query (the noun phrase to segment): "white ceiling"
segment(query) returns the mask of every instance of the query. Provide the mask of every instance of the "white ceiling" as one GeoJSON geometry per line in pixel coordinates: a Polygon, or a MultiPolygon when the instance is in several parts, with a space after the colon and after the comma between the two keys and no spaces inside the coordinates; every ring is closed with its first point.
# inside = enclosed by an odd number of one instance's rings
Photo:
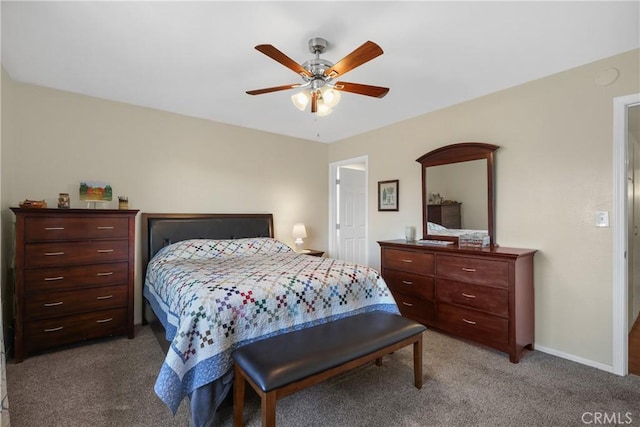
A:
{"type": "Polygon", "coordinates": [[[616,54],[640,47],[640,2],[477,2],[365,2],[269,2],[183,2],[21,2],[2,1],[2,64],[14,80],[305,139],[332,142],[616,54]],[[271,44],[300,64],[313,57],[306,44],[311,37],[323,37],[331,43],[321,57],[335,63],[367,40],[375,41],[386,53],[346,74],[341,80],[391,88],[388,95],[381,99],[345,93],[331,116],[321,117],[295,109],[289,99],[295,90],[252,96],[245,94],[246,90],[303,82],[298,75],[253,48],[259,44],[271,44]]]}

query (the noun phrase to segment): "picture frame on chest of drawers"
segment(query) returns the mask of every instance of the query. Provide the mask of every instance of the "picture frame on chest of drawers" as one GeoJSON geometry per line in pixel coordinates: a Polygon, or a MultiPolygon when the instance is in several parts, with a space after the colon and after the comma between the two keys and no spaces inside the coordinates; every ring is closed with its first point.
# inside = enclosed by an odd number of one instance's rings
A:
{"type": "Polygon", "coordinates": [[[14,358],[16,363],[21,362],[26,356],[58,347],[102,337],[124,335],[134,338],[134,288],[135,220],[138,210],[120,209],[54,209],[10,208],[15,215],[14,358]]]}

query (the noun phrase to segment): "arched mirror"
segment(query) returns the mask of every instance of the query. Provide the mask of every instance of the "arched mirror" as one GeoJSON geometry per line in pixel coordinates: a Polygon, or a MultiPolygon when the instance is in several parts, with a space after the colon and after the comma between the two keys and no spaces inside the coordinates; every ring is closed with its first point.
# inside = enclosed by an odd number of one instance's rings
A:
{"type": "Polygon", "coordinates": [[[495,245],[494,224],[494,153],[498,146],[480,142],[465,142],[442,147],[427,153],[416,160],[422,165],[422,185],[423,239],[457,241],[460,235],[472,233],[484,233],[489,236],[490,245],[495,245]]]}

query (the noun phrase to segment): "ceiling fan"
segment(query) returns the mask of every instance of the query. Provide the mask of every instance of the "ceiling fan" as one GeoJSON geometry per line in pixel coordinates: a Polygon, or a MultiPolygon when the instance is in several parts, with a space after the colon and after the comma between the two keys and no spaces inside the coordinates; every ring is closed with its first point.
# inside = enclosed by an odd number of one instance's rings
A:
{"type": "Polygon", "coordinates": [[[383,54],[383,50],[374,42],[367,41],[335,64],[319,57],[326,50],[328,43],[324,38],[313,38],[308,41],[309,51],[316,56],[300,65],[272,45],[268,44],[259,45],[254,48],[300,75],[305,82],[301,84],[292,84],[254,90],[246,91],[247,94],[256,95],[297,88],[304,89],[291,97],[294,104],[299,110],[304,110],[309,102],[311,103],[311,112],[323,116],[331,113],[332,107],[336,105],[340,98],[340,92],[346,92],[380,98],[384,97],[388,93],[389,88],[334,80],[351,70],[383,54]]]}

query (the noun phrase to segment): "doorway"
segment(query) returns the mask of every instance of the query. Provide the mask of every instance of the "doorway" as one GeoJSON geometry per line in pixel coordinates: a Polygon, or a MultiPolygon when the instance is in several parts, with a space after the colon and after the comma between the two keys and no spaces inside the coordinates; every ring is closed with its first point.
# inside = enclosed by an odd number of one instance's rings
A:
{"type": "Polygon", "coordinates": [[[330,164],[329,242],[329,256],[343,260],[368,265],[368,156],[363,156],[330,164]]]}
{"type": "MultiPolygon", "coordinates": [[[[630,256],[637,257],[637,238],[632,238],[634,217],[637,216],[634,209],[638,195],[630,195],[629,174],[628,166],[631,160],[630,149],[630,141],[634,138],[632,126],[634,121],[633,114],[637,114],[638,110],[632,108],[640,105],[640,93],[614,98],[614,128],[613,161],[614,183],[613,242],[613,361],[612,372],[619,375],[627,375],[629,371],[629,325],[635,309],[634,299],[640,296],[634,294],[638,284],[632,282],[635,278],[636,263],[630,256]]],[[[634,184],[632,188],[638,187],[634,184]]]]}

